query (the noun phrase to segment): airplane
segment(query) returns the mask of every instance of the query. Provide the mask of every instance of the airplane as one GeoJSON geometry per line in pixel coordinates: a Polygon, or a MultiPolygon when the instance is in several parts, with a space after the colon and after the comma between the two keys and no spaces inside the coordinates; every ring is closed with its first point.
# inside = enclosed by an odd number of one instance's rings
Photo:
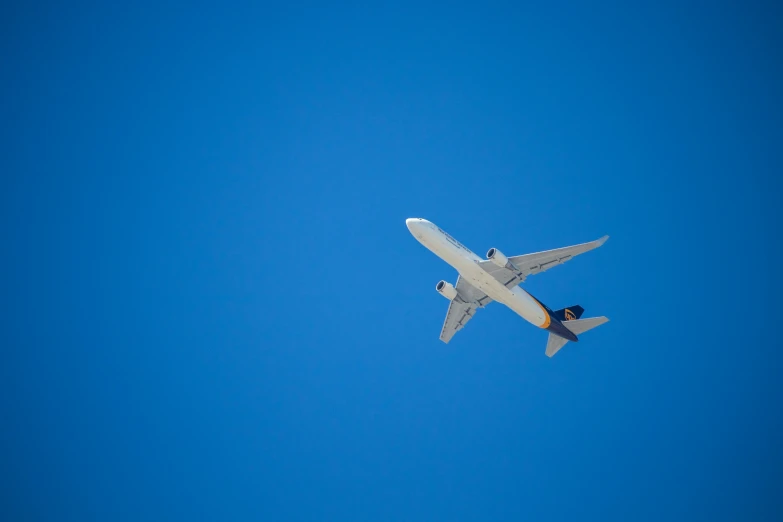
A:
{"type": "Polygon", "coordinates": [[[408,218],[405,223],[412,235],[427,248],[457,270],[459,274],[456,286],[442,280],[436,284],[436,291],[451,301],[440,335],[440,340],[446,343],[474,316],[476,310],[484,307],[493,301],[502,303],[533,325],[550,332],[545,353],[552,358],[568,341],[576,342],[580,339],[576,336],[609,321],[605,316],[581,319],[584,309],[577,305],[554,311],[518,286],[530,275],[538,274],[567,261],[578,255],[599,247],[607,240],[608,235],[594,241],[573,246],[519,256],[507,257],[496,248],[490,248],[486,255],[487,259],[482,259],[435,224],[421,218],[408,218]]]}

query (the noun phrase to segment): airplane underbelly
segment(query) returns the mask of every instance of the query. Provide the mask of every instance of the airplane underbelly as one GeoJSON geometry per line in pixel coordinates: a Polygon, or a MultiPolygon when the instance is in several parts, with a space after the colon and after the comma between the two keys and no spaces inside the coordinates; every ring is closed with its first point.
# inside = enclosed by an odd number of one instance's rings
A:
{"type": "Polygon", "coordinates": [[[477,265],[470,275],[463,274],[463,277],[467,277],[470,281],[472,285],[477,287],[494,300],[505,305],[533,325],[541,327],[545,325],[547,318],[546,313],[538,302],[534,299],[525,291],[518,287],[514,287],[510,289],[506,287],[477,265]]]}
{"type": "Polygon", "coordinates": [[[521,288],[516,287],[512,289],[515,297],[512,301],[512,305],[507,305],[518,314],[536,326],[541,327],[546,327],[549,323],[549,319],[548,315],[541,305],[531,296],[521,288]]]}
{"type": "Polygon", "coordinates": [[[471,253],[467,253],[455,245],[439,237],[437,241],[426,242],[426,246],[442,259],[458,270],[460,274],[474,286],[496,301],[505,305],[526,320],[536,326],[543,327],[548,320],[546,313],[536,300],[519,287],[507,288],[477,264],[478,259],[471,253]]]}

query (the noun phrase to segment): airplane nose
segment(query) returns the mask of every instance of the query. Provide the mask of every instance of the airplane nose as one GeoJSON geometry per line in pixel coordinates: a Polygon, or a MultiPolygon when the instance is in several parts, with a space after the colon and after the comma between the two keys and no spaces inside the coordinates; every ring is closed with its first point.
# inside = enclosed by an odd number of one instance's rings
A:
{"type": "Polygon", "coordinates": [[[418,220],[417,218],[410,218],[406,219],[406,225],[409,230],[409,231],[413,232],[418,220]]]}

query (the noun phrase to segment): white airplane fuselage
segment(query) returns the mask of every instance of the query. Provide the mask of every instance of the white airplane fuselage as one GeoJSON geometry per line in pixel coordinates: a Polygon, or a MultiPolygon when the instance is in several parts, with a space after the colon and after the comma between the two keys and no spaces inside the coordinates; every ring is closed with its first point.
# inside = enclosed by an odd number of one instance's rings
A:
{"type": "Polygon", "coordinates": [[[406,221],[407,226],[414,237],[427,248],[457,270],[461,277],[465,278],[470,284],[479,289],[494,300],[505,305],[530,323],[541,328],[547,328],[550,324],[550,317],[546,310],[533,297],[518,286],[507,288],[481,267],[479,263],[483,260],[451,236],[434,224],[424,219],[416,218],[411,218],[406,221]]]}

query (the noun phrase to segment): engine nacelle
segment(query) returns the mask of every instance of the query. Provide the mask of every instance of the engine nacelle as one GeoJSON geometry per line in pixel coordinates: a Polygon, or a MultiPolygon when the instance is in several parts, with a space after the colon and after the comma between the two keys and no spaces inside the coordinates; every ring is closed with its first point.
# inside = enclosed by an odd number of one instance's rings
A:
{"type": "Polygon", "coordinates": [[[486,255],[487,259],[497,266],[502,268],[507,266],[509,263],[509,259],[501,252],[495,248],[490,248],[486,255]]]}
{"type": "Polygon", "coordinates": [[[436,288],[439,293],[448,299],[451,300],[455,299],[458,295],[456,290],[453,285],[445,281],[442,280],[437,283],[436,288]]]}

